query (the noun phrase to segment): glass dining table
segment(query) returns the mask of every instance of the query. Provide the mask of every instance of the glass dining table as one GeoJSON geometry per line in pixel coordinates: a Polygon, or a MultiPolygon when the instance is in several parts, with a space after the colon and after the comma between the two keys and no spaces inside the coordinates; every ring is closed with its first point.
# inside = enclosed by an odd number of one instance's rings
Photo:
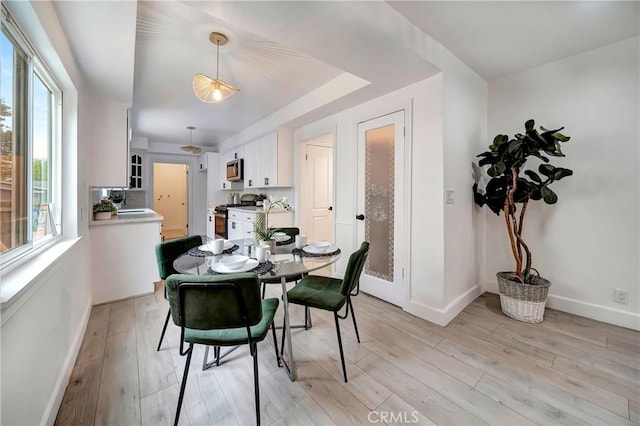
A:
{"type": "MultiPolygon", "coordinates": [[[[277,243],[267,263],[259,264],[248,272],[256,272],[261,282],[281,285],[284,314],[284,329],[286,345],[282,350],[282,362],[291,380],[294,381],[296,376],[291,334],[291,328],[288,304],[286,283],[295,279],[331,265],[339,260],[341,256],[340,250],[335,245],[324,253],[313,253],[305,248],[301,250],[295,248],[295,243],[285,241],[281,244],[277,243]]],[[[242,240],[232,240],[224,243],[231,246],[220,255],[214,255],[210,252],[198,248],[192,249],[178,257],[174,262],[174,269],[180,273],[197,275],[212,274],[219,274],[221,270],[219,262],[225,256],[241,254],[248,256],[252,259],[252,264],[256,264],[255,257],[256,248],[253,239],[244,239],[242,240]]]]}

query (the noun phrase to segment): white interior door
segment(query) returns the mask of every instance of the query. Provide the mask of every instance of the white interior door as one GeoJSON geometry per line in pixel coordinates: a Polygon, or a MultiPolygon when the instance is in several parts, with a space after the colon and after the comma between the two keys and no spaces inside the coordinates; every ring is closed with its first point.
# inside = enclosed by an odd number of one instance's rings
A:
{"type": "Polygon", "coordinates": [[[162,215],[164,219],[162,222],[162,233],[165,239],[169,239],[188,235],[188,222],[187,201],[188,185],[187,181],[188,177],[188,170],[186,164],[153,163],[153,209],[162,215]]]}
{"type": "Polygon", "coordinates": [[[360,290],[399,306],[404,306],[404,290],[403,270],[405,258],[402,241],[405,226],[402,211],[404,203],[404,165],[405,147],[404,138],[405,114],[403,110],[366,121],[358,124],[358,159],[357,228],[358,246],[363,241],[368,241],[370,245],[369,254],[360,281],[360,290]]]}
{"type": "Polygon", "coordinates": [[[332,146],[324,146],[307,143],[305,147],[304,167],[302,173],[303,181],[302,199],[304,223],[301,233],[306,234],[309,241],[324,241],[333,242],[332,233],[332,208],[333,199],[332,190],[333,186],[332,151],[332,146]]]}

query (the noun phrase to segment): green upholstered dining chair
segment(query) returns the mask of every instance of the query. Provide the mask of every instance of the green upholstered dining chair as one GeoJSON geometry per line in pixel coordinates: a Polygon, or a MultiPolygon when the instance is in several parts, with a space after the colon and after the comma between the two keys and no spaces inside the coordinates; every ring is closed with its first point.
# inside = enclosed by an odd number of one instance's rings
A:
{"type": "Polygon", "coordinates": [[[260,426],[260,411],[257,343],[264,339],[271,327],[277,362],[280,363],[273,319],[279,303],[277,298],[261,299],[258,277],[253,272],[225,275],[172,275],[166,280],[172,320],[181,330],[180,355],[187,355],[174,423],[178,424],[179,417],[189,370],[194,343],[216,347],[248,344],[253,359],[256,423],[260,426]],[[184,343],[188,343],[188,349],[184,350],[184,343]]]}
{"type": "MultiPolygon", "coordinates": [[[[194,235],[171,240],[157,244],[155,248],[156,257],[159,275],[162,280],[166,280],[170,275],[178,273],[173,267],[175,259],[192,248],[197,247],[203,244],[201,235],[194,235]]],[[[159,351],[167,328],[170,316],[170,308],[167,314],[161,334],[157,349],[159,351]]],[[[167,297],[166,282],[164,292],[165,300],[167,297]]]]}
{"type": "Polygon", "coordinates": [[[296,286],[287,292],[288,302],[291,303],[333,312],[334,316],[344,379],[347,383],[347,376],[339,323],[339,319],[347,319],[350,309],[358,343],[360,341],[355,314],[351,300],[351,296],[357,295],[359,290],[359,279],[364,266],[369,249],[369,243],[365,241],[358,250],[351,254],[343,280],[335,278],[309,275],[300,280],[296,286]],[[337,314],[346,304],[345,315],[337,314]]]}

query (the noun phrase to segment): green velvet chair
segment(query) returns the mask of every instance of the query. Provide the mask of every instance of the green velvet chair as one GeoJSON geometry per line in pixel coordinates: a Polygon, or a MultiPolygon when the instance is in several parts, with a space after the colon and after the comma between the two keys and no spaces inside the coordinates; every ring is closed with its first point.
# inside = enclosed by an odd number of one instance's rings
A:
{"type": "Polygon", "coordinates": [[[351,300],[351,296],[357,295],[359,291],[359,279],[364,266],[369,249],[369,243],[365,241],[358,250],[351,254],[343,280],[329,277],[315,276],[310,275],[305,277],[293,288],[287,292],[288,302],[304,306],[333,312],[334,316],[343,372],[345,382],[347,382],[347,376],[339,323],[339,319],[347,319],[350,309],[358,343],[360,341],[355,314],[351,300]],[[344,316],[337,314],[346,305],[344,316]]]}
{"type": "MultiPolygon", "coordinates": [[[[197,247],[203,244],[201,235],[194,235],[163,242],[157,244],[155,248],[156,257],[159,275],[162,280],[166,280],[170,275],[178,273],[173,267],[175,259],[192,248],[197,247]]],[[[167,313],[157,349],[159,351],[167,328],[170,316],[170,309],[167,313]]],[[[167,297],[166,283],[164,294],[166,300],[167,297]]]]}
{"type": "Polygon", "coordinates": [[[225,275],[172,275],[166,280],[172,320],[181,330],[180,355],[187,355],[174,423],[178,424],[179,417],[189,370],[194,343],[216,347],[248,344],[253,359],[256,423],[260,426],[260,410],[257,342],[263,341],[271,327],[276,355],[279,364],[279,356],[273,320],[279,303],[278,298],[262,299],[257,275],[253,273],[242,273],[225,275]],[[184,350],[184,343],[188,343],[188,349],[184,350]]]}

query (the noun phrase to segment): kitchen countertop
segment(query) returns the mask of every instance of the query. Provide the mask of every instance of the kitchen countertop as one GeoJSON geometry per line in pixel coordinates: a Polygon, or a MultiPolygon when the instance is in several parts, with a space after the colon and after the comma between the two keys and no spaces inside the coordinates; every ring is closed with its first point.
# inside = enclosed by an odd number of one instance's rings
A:
{"type": "MultiPolygon", "coordinates": [[[[228,207],[227,210],[236,210],[242,212],[264,212],[264,210],[262,206],[240,206],[236,207],[228,207]]],[[[274,209],[270,211],[269,210],[269,214],[279,213],[283,213],[292,212],[292,210],[274,209]]]]}
{"type": "Polygon", "coordinates": [[[161,221],[164,219],[163,216],[148,208],[144,208],[140,209],[132,209],[120,210],[118,215],[114,215],[111,219],[103,220],[93,220],[93,214],[89,224],[91,226],[96,226],[115,225],[132,223],[161,221]]]}

